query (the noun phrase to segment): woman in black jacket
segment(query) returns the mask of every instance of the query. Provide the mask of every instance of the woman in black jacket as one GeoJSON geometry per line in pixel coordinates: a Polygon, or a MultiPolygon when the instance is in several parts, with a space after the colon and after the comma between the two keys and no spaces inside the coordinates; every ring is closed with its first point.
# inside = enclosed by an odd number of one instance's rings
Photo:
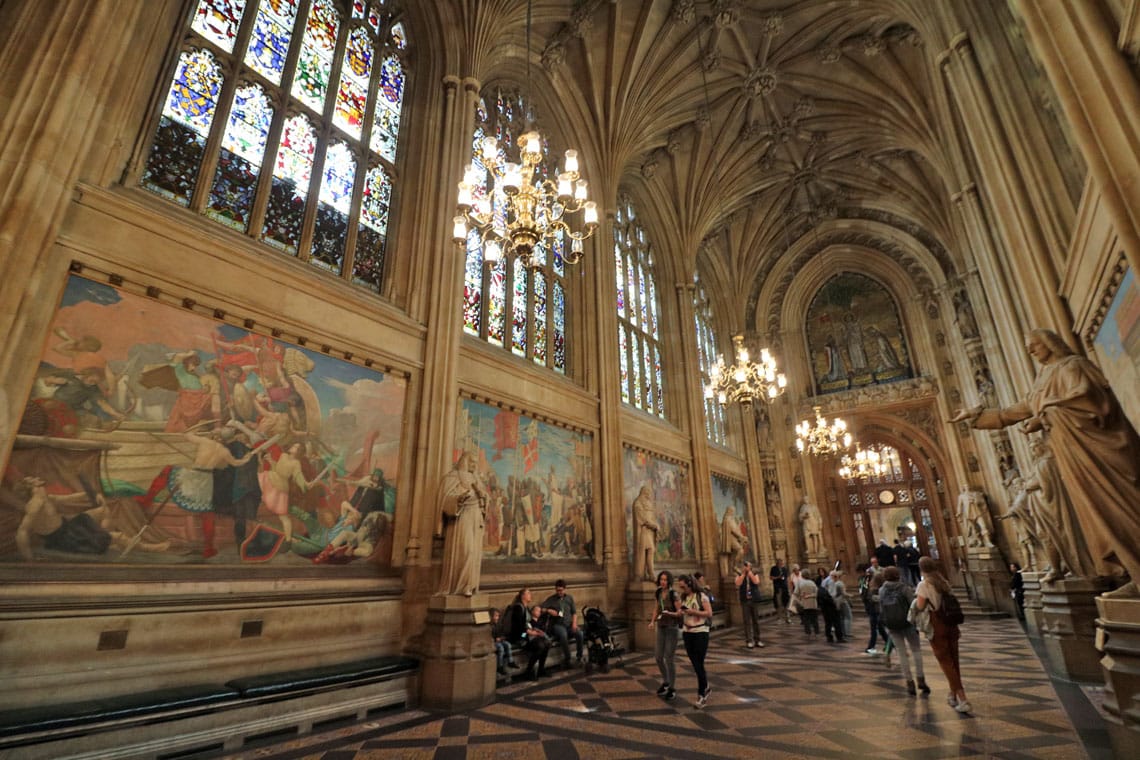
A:
{"type": "Polygon", "coordinates": [[[530,588],[522,588],[510,606],[509,623],[509,635],[512,646],[521,649],[527,653],[528,659],[527,665],[522,677],[529,680],[547,676],[545,665],[550,643],[546,633],[534,624],[529,610],[532,599],[530,588]]]}

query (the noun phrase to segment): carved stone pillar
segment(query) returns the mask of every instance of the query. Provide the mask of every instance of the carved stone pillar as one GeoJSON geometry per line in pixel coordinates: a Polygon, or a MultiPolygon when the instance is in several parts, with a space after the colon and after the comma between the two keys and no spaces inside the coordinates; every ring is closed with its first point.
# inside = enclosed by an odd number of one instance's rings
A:
{"type": "Polygon", "coordinates": [[[1047,665],[1053,674],[1069,680],[1085,682],[1099,682],[1103,676],[1095,646],[1097,609],[1094,597],[1111,588],[1107,583],[1089,579],[1077,578],[1041,584],[1043,614],[1041,633],[1047,656],[1047,665]]]}
{"type": "Polygon", "coordinates": [[[453,711],[477,708],[494,700],[496,657],[489,626],[489,596],[478,593],[470,597],[438,594],[431,597],[428,604],[426,625],[421,644],[421,703],[428,708],[453,711]]]}
{"type": "Polygon", "coordinates": [[[1058,95],[1090,173],[1099,190],[1127,258],[1134,271],[1140,271],[1140,183],[1135,182],[1140,173],[1140,87],[1128,61],[1118,48],[1110,18],[1097,4],[1078,0],[1017,0],[1015,4],[1026,24],[1030,39],[1048,76],[1058,95]]]}
{"type": "Polygon", "coordinates": [[[631,645],[635,651],[648,652],[653,652],[656,644],[656,630],[648,628],[648,622],[652,619],[656,602],[656,586],[652,581],[636,580],[630,580],[626,590],[626,602],[628,613],[628,619],[631,631],[631,645]]]}
{"type": "Polygon", "coordinates": [[[1105,656],[1099,661],[1106,686],[1104,711],[1115,756],[1128,757],[1135,753],[1135,748],[1140,745],[1140,599],[1133,598],[1119,599],[1097,596],[1095,600],[1098,613],[1096,624],[1096,648],[1105,656]]]}

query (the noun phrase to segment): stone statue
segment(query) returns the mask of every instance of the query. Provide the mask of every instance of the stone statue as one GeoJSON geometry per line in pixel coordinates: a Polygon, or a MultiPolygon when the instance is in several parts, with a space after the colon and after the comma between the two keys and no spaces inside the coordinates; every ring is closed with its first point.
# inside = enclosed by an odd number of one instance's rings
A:
{"type": "MultiPolygon", "coordinates": [[[[1126,418],[1119,403],[1099,369],[1086,358],[1076,355],[1055,332],[1042,329],[1031,331],[1026,347],[1042,368],[1026,399],[1004,409],[975,408],[959,410],[951,422],[967,421],[977,429],[997,429],[1021,422],[1022,433],[1044,431],[1061,482],[1071,501],[1076,523],[1081,526],[1097,575],[1120,575],[1121,569],[1133,579],[1140,579],[1140,437],[1126,418]]],[[[1134,595],[1138,593],[1134,582],[1116,592],[1120,595],[1134,595]]]]}
{"type": "Polygon", "coordinates": [[[798,516],[803,532],[807,554],[811,557],[818,557],[826,553],[822,538],[822,518],[817,507],[804,498],[798,512],[798,516]]]}
{"type": "Polygon", "coordinates": [[[978,325],[965,290],[957,292],[953,298],[953,302],[957,323],[963,339],[973,339],[979,336],[978,325]]]}
{"type": "Polygon", "coordinates": [[[732,569],[739,567],[743,557],[746,539],[742,531],[733,506],[728,506],[721,523],[719,553],[721,573],[722,577],[728,577],[732,569]]]}
{"type": "Polygon", "coordinates": [[[963,487],[958,497],[958,508],[962,534],[968,547],[993,547],[991,522],[985,496],[981,491],[963,487]]]}
{"type": "Polygon", "coordinates": [[[469,452],[464,452],[443,479],[440,487],[439,508],[444,529],[444,552],[439,590],[442,594],[471,596],[479,589],[487,496],[485,488],[475,473],[475,460],[469,452]]]}
{"type": "Polygon", "coordinates": [[[1036,549],[1040,544],[1036,511],[1031,503],[1031,497],[1022,478],[1018,475],[1010,484],[1010,492],[1013,497],[1009,510],[996,517],[998,521],[1012,519],[1016,534],[1016,539],[1023,552],[1023,569],[1037,571],[1036,549]]]}
{"type": "Polygon", "coordinates": [[[1031,451],[1034,456],[1032,475],[1024,481],[1030,504],[1036,513],[1039,534],[1049,565],[1049,571],[1041,580],[1048,583],[1063,578],[1067,571],[1078,577],[1092,577],[1096,575],[1095,567],[1071,501],[1056,466],[1056,460],[1043,439],[1039,438],[1031,443],[1031,451]]]}
{"type": "Polygon", "coordinates": [[[656,517],[651,486],[647,485],[642,486],[632,505],[635,541],[635,549],[633,575],[634,579],[653,580],[655,575],[654,565],[657,543],[657,538],[660,527],[656,517]]]}

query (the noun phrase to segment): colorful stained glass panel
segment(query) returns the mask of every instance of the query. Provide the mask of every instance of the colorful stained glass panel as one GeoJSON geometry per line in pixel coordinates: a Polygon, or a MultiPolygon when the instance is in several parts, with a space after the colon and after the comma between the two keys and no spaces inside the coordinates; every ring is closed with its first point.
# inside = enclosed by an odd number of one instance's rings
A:
{"type": "Polygon", "coordinates": [[[381,63],[380,81],[370,141],[370,148],[389,161],[394,161],[399,131],[405,80],[404,70],[398,58],[390,56],[381,63]]]}
{"type": "Polygon", "coordinates": [[[327,92],[340,22],[332,0],[314,0],[308,17],[292,89],[292,95],[319,114],[323,112],[324,101],[327,92]]]}
{"type": "Polygon", "coordinates": [[[546,279],[543,273],[539,272],[534,277],[533,340],[533,359],[536,364],[546,364],[547,336],[547,304],[546,279]]]}
{"type": "Polygon", "coordinates": [[[249,45],[245,55],[245,63],[274,84],[280,84],[286,60],[298,9],[298,0],[267,0],[260,3],[249,45]]]}
{"type": "Polygon", "coordinates": [[[527,326],[528,320],[527,297],[528,271],[520,259],[515,258],[513,269],[513,284],[511,346],[512,352],[520,356],[525,356],[527,347],[527,326]]]}
{"type": "Polygon", "coordinates": [[[244,10],[245,0],[199,0],[191,27],[202,36],[228,53],[233,51],[233,46],[244,10]]]}
{"type": "Polygon", "coordinates": [[[467,252],[465,264],[464,295],[464,303],[463,307],[465,331],[476,336],[480,336],[481,324],[481,308],[484,270],[483,253],[478,232],[471,229],[467,241],[467,252]]]}
{"type": "Polygon", "coordinates": [[[221,223],[243,232],[247,230],[273,111],[265,93],[258,85],[247,85],[237,89],[226,130],[222,138],[222,148],[205,214],[221,223]]]}
{"type": "Polygon", "coordinates": [[[338,273],[342,271],[346,238],[356,171],[356,161],[351,149],[344,143],[333,143],[326,153],[323,177],[318,196],[319,201],[311,251],[311,262],[330,271],[338,273]]]}
{"type": "Polygon", "coordinates": [[[554,369],[564,373],[566,369],[565,342],[565,307],[563,286],[556,279],[553,284],[553,302],[552,307],[554,354],[554,369]]]}
{"type": "Polygon", "coordinates": [[[333,116],[334,124],[342,129],[350,136],[357,139],[361,137],[367,99],[367,91],[372,69],[373,52],[371,39],[364,28],[356,27],[350,32],[333,116]]]}
{"type": "Polygon", "coordinates": [[[502,346],[504,342],[506,297],[505,268],[505,259],[501,259],[490,269],[490,281],[488,290],[487,311],[487,340],[494,345],[502,346]]]}

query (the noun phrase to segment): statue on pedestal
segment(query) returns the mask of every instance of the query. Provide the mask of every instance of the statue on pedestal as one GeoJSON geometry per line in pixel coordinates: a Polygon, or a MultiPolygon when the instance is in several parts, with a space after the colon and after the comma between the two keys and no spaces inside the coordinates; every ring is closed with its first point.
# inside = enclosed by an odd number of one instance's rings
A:
{"type": "Polygon", "coordinates": [[[967,547],[983,547],[992,548],[994,544],[992,538],[992,527],[985,496],[982,492],[968,487],[963,487],[958,497],[958,508],[962,534],[967,547]]]}
{"type": "Polygon", "coordinates": [[[744,553],[746,539],[742,531],[733,506],[727,506],[721,523],[719,553],[721,577],[728,577],[733,569],[739,567],[744,553]]]}
{"type": "Polygon", "coordinates": [[[818,508],[805,497],[798,511],[798,518],[802,527],[807,555],[811,557],[823,556],[826,552],[822,537],[822,519],[818,508]]]}
{"type": "Polygon", "coordinates": [[[1010,507],[1005,513],[997,516],[997,521],[1012,519],[1018,544],[1022,547],[1024,568],[1031,571],[1037,571],[1036,548],[1040,545],[1037,511],[1033,507],[1030,494],[1022,477],[1016,475],[1010,484],[1010,492],[1013,496],[1010,507]]]}
{"type": "Polygon", "coordinates": [[[1068,494],[1076,524],[1080,525],[1098,576],[1119,575],[1121,567],[1133,580],[1117,595],[1136,595],[1135,581],[1140,578],[1140,437],[1131,425],[1101,371],[1090,360],[1078,355],[1053,331],[1040,329],[1030,332],[1026,348],[1042,367],[1032,389],[1023,401],[1002,409],[975,408],[959,410],[951,422],[966,421],[978,429],[997,429],[1021,422],[1022,433],[1044,431],[1061,483],[1068,494]]]}
{"type": "Polygon", "coordinates": [[[472,596],[478,590],[480,581],[487,492],[475,472],[475,460],[469,452],[464,452],[443,479],[440,487],[439,507],[444,536],[444,551],[439,594],[472,596]]]}
{"type": "Polygon", "coordinates": [[[1036,514],[1039,533],[1049,565],[1049,572],[1041,578],[1041,582],[1048,583],[1061,579],[1068,572],[1077,577],[1091,578],[1096,576],[1096,569],[1068,494],[1061,480],[1053,454],[1041,438],[1030,444],[1034,458],[1032,475],[1024,481],[1031,505],[1036,514]]]}
{"type": "Polygon", "coordinates": [[[635,548],[633,572],[633,578],[639,580],[654,580],[654,562],[657,545],[657,538],[660,527],[656,517],[651,485],[645,484],[640,490],[632,505],[634,528],[635,548]]]}

